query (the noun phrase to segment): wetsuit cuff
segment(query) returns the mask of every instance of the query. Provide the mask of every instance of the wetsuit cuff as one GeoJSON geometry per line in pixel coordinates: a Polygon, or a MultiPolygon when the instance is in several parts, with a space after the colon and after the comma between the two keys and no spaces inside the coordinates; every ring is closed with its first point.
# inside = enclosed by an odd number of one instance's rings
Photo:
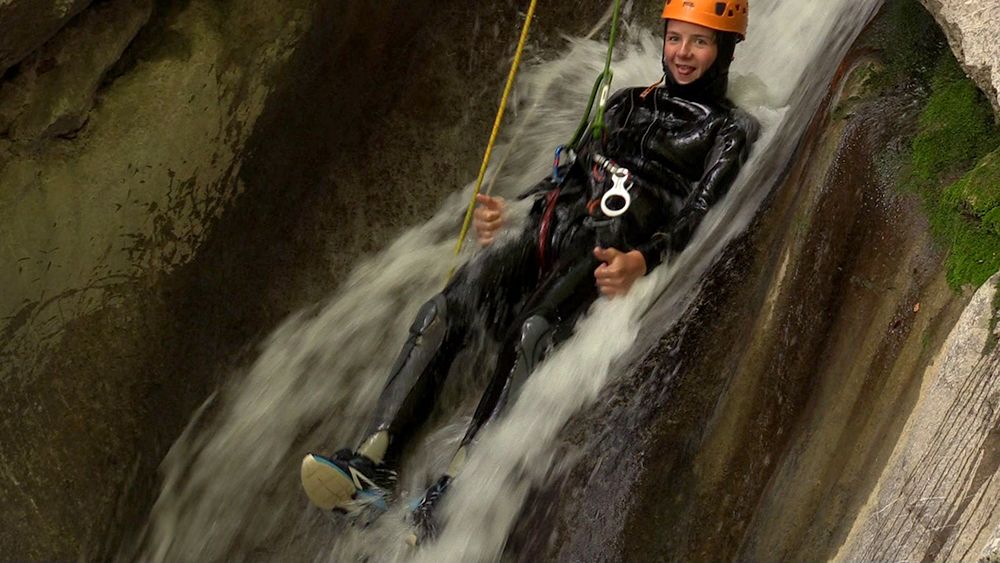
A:
{"type": "Polygon", "coordinates": [[[645,261],[646,267],[645,275],[647,275],[656,267],[662,263],[664,251],[666,250],[666,238],[658,237],[636,248],[642,255],[645,261]]]}

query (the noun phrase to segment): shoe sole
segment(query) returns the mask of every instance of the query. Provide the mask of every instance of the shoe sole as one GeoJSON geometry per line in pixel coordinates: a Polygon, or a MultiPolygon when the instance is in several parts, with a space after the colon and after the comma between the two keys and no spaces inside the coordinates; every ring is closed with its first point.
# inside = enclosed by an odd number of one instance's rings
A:
{"type": "Polygon", "coordinates": [[[301,467],[301,481],[304,490],[311,503],[324,510],[340,509],[345,510],[350,506],[357,490],[351,478],[342,470],[331,462],[312,454],[308,454],[303,459],[301,467]]]}

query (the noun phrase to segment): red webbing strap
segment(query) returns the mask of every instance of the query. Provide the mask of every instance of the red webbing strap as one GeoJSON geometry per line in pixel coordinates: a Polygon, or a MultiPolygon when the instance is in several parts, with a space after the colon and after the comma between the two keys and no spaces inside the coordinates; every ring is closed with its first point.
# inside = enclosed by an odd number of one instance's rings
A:
{"type": "Polygon", "coordinates": [[[555,204],[561,190],[561,188],[557,187],[546,194],[546,207],[542,217],[539,229],[538,254],[539,264],[539,275],[540,277],[546,273],[550,266],[549,261],[548,245],[552,218],[555,208],[555,204]]]}

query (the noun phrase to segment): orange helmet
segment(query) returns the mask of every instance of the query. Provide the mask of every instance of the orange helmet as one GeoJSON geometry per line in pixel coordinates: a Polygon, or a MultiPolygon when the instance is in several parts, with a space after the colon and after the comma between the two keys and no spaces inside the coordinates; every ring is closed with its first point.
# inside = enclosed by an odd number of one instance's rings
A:
{"type": "Polygon", "coordinates": [[[661,18],[682,21],[699,25],[719,31],[736,33],[741,40],[745,38],[748,19],[748,0],[666,0],[661,18]]]}

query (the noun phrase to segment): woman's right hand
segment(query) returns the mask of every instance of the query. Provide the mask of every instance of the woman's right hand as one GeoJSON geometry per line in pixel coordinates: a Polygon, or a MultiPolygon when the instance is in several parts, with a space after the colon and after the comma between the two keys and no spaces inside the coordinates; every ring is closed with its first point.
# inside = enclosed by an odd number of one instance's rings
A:
{"type": "Polygon", "coordinates": [[[473,220],[478,243],[482,246],[487,246],[493,242],[503,227],[506,219],[506,201],[501,197],[495,197],[479,193],[476,198],[478,204],[474,211],[473,220]]]}

